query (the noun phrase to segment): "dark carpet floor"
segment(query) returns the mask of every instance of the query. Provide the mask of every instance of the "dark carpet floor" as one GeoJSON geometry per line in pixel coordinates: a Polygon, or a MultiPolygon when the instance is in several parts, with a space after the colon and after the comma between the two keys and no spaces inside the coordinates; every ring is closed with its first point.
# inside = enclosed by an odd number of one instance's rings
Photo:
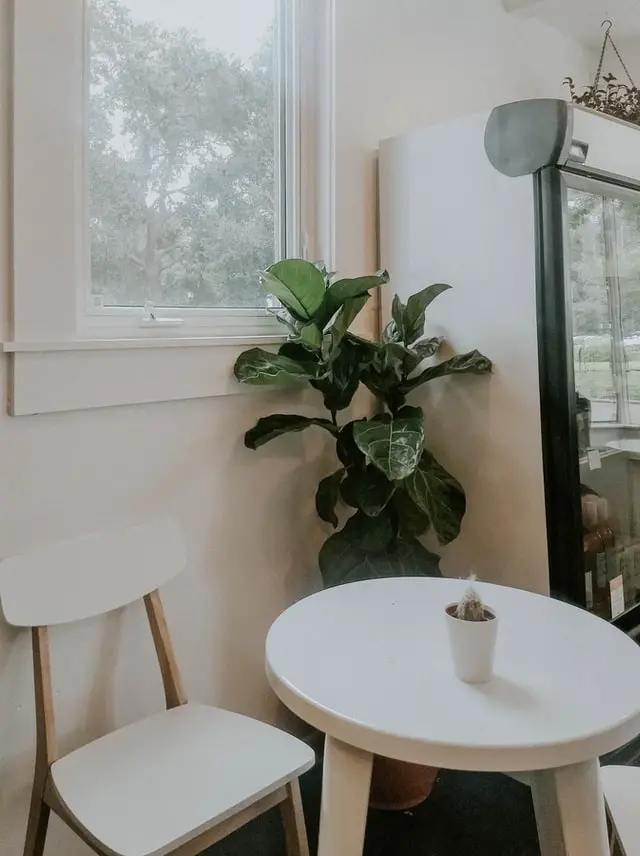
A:
{"type": "MultiPolygon", "coordinates": [[[[426,802],[409,813],[369,811],[364,856],[540,856],[529,788],[501,774],[470,773],[442,771],[432,794],[426,802]]],[[[208,856],[286,856],[279,813],[275,810],[254,821],[207,851],[208,856]]],[[[301,785],[312,855],[316,853],[322,767],[318,765],[301,779],[301,785]]],[[[640,766],[640,739],[604,759],[604,763],[619,763],[640,766]]]]}
{"type": "MultiPolygon", "coordinates": [[[[529,789],[505,776],[493,774],[474,774],[443,771],[431,797],[414,811],[402,813],[371,811],[368,820],[364,856],[486,856],[540,856],[529,789]]],[[[256,820],[209,850],[209,856],[284,856],[285,852],[279,815],[276,810],[256,820]]],[[[302,778],[302,789],[312,855],[316,849],[319,808],[321,770],[319,766],[302,778]]]]}

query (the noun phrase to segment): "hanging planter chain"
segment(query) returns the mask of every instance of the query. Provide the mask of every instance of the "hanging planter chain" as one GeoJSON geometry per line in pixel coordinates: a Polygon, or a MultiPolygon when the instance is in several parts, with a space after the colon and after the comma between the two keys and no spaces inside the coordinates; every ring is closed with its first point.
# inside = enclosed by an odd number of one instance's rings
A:
{"type": "Polygon", "coordinates": [[[574,81],[571,77],[566,78],[564,82],[569,88],[572,102],[579,105],[640,125],[640,93],[611,35],[613,21],[605,20],[601,25],[606,28],[593,85],[585,87],[582,95],[578,94],[574,81]],[[629,84],[619,83],[613,74],[601,75],[605,56],[608,45],[610,45],[627,77],[629,84]],[[600,88],[601,77],[606,83],[606,88],[600,88]]]}
{"type": "Polygon", "coordinates": [[[607,44],[610,44],[618,59],[630,83],[632,88],[637,88],[625,63],[611,36],[611,30],[614,22],[606,19],[601,26],[607,26],[602,46],[597,70],[593,85],[593,90],[597,91],[598,85],[600,80],[607,44]]]}

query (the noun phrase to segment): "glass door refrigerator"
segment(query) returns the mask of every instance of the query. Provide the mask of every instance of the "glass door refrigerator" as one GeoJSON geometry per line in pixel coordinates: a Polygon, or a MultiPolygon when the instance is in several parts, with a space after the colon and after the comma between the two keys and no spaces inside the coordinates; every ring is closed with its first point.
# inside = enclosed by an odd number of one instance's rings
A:
{"type": "Polygon", "coordinates": [[[637,606],[640,600],[640,308],[640,191],[627,179],[592,175],[587,171],[564,171],[559,173],[559,187],[548,186],[549,204],[561,207],[564,213],[563,247],[566,269],[564,294],[557,292],[552,280],[541,279],[541,352],[550,365],[542,377],[542,391],[549,403],[548,424],[544,435],[549,487],[549,516],[562,523],[557,528],[551,559],[557,589],[607,619],[632,629],[639,622],[637,606]],[[544,330],[563,319],[569,348],[556,355],[544,330]],[[566,410],[556,412],[552,402],[560,395],[566,396],[566,410]],[[558,467],[570,448],[569,466],[558,467]],[[559,501],[563,492],[571,503],[559,501]],[[559,438],[566,433],[564,450],[559,438]],[[576,555],[581,543],[581,562],[576,555]]]}
{"type": "Polygon", "coordinates": [[[494,360],[495,371],[483,396],[469,389],[466,406],[439,396],[435,424],[448,406],[444,430],[435,429],[434,439],[467,489],[469,515],[457,545],[442,557],[445,570],[456,575],[473,566],[481,576],[554,594],[586,608],[634,635],[640,624],[640,128],[557,100],[538,99],[499,106],[490,113],[449,122],[382,143],[380,159],[381,259],[402,297],[431,281],[449,281],[454,286],[450,302],[432,322],[459,350],[477,346],[494,360]],[[475,463],[467,450],[469,431],[480,433],[475,463]]]}

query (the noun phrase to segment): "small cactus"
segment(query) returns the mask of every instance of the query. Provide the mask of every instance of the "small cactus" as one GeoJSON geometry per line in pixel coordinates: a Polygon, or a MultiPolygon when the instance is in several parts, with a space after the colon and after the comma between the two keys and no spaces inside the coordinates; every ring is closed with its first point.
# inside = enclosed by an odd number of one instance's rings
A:
{"type": "MultiPolygon", "coordinates": [[[[473,586],[469,585],[463,594],[457,605],[455,612],[456,618],[468,621],[483,621],[487,620],[486,610],[481,598],[473,586]]],[[[470,580],[475,580],[475,575],[470,575],[470,580]]]]}

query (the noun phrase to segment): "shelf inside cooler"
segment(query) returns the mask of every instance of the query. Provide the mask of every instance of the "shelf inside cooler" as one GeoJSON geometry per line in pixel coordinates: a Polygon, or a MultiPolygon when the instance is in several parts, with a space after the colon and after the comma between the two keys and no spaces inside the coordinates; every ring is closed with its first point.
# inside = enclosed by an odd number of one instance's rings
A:
{"type": "Polygon", "coordinates": [[[614,453],[624,453],[627,457],[640,459],[640,439],[633,439],[629,438],[620,440],[612,441],[607,444],[609,450],[614,453]]]}
{"type": "MultiPolygon", "coordinates": [[[[598,451],[600,461],[621,454],[624,450],[616,448],[608,448],[612,444],[608,444],[608,447],[590,450],[591,451],[598,451]]],[[[587,454],[579,458],[580,467],[589,463],[589,455],[587,454]]],[[[640,448],[638,452],[638,457],[640,457],[640,448]]]]}
{"type": "MultiPolygon", "coordinates": [[[[598,451],[600,461],[621,454],[630,459],[640,460],[640,439],[623,439],[609,442],[606,446],[597,448],[589,451],[598,451]]],[[[579,457],[579,462],[580,466],[588,464],[590,455],[586,454],[579,457]]]]}

